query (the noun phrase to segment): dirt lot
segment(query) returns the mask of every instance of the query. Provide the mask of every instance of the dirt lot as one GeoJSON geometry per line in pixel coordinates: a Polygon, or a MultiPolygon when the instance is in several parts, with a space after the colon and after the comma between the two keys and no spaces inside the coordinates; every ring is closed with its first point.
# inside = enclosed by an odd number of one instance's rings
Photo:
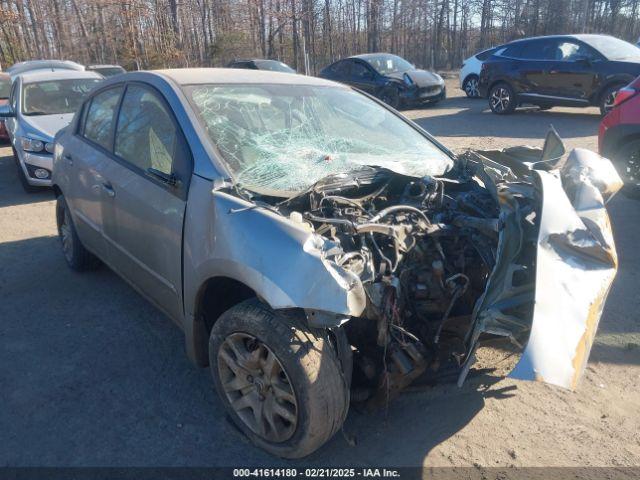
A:
{"type": "MultiPolygon", "coordinates": [[[[207,370],[195,369],[184,355],[183,338],[177,328],[107,269],[79,276],[66,268],[56,237],[52,193],[25,194],[19,185],[8,147],[0,150],[0,400],[0,466],[152,466],[254,466],[281,463],[248,443],[224,418],[207,370]]],[[[604,313],[587,371],[576,393],[539,384],[486,377],[471,379],[462,389],[449,385],[407,393],[390,405],[388,412],[366,413],[351,409],[344,430],[357,439],[357,446],[350,446],[341,434],[312,456],[293,465],[473,466],[477,468],[522,466],[640,466],[640,254],[640,211],[637,203],[620,196],[612,201],[611,211],[620,260],[620,269],[604,313]]],[[[449,81],[449,99],[438,106],[405,112],[452,149],[501,147],[520,144],[540,145],[549,124],[553,124],[569,146],[596,147],[596,133],[599,120],[596,110],[559,109],[497,117],[486,110],[486,101],[462,99],[454,81],[449,81]]]]}

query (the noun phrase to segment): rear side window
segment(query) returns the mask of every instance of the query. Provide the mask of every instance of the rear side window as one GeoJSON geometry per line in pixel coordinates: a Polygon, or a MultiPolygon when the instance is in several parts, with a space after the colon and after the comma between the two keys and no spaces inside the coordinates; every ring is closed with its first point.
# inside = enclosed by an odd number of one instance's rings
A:
{"type": "Polygon", "coordinates": [[[177,129],[170,114],[157,94],[146,88],[136,85],[132,85],[127,88],[120,111],[116,129],[115,148],[115,154],[132,165],[144,171],[152,168],[167,174],[172,173],[173,160],[179,145],[179,137],[177,129]]]}
{"type": "Polygon", "coordinates": [[[521,50],[521,44],[519,41],[519,43],[506,46],[505,48],[500,51],[499,55],[504,57],[517,58],[521,58],[520,54],[521,50]]]}
{"type": "Polygon", "coordinates": [[[121,94],[122,88],[118,87],[100,93],[94,96],[91,101],[87,110],[83,134],[84,137],[108,150],[111,150],[114,117],[121,94]]]}
{"type": "Polygon", "coordinates": [[[476,57],[478,60],[483,61],[487,60],[496,50],[496,48],[492,48],[484,51],[477,54],[476,57]]]}

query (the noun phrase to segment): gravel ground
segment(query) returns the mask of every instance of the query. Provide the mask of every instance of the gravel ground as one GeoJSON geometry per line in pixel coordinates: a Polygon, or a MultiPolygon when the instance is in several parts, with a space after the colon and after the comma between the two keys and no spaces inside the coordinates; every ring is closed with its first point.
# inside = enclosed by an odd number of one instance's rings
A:
{"type": "MultiPolygon", "coordinates": [[[[176,327],[108,269],[86,274],[74,274],[66,267],[56,239],[53,198],[50,192],[27,195],[20,188],[8,147],[0,149],[0,413],[0,466],[250,466],[284,464],[251,445],[233,428],[222,413],[207,370],[194,368],[185,356],[182,336],[176,327]]],[[[638,204],[621,196],[612,201],[611,211],[621,266],[604,313],[587,371],[576,393],[541,384],[486,377],[470,379],[461,390],[451,384],[406,393],[390,405],[387,412],[366,413],[351,409],[344,430],[358,441],[353,447],[340,434],[312,456],[289,465],[315,465],[474,466],[481,471],[487,467],[534,466],[640,466],[640,350],[639,289],[640,255],[637,248],[640,226],[638,204]]],[[[488,112],[485,101],[462,98],[453,81],[449,81],[449,99],[439,105],[404,112],[453,149],[501,147],[522,144],[541,145],[549,124],[553,124],[569,145],[596,148],[597,110],[559,109],[543,112],[529,111],[502,118],[488,112]]]]}

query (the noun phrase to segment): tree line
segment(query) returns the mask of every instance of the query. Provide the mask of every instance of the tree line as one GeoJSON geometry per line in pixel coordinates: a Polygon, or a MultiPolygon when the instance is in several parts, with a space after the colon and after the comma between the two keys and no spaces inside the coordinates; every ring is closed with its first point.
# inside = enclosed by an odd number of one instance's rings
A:
{"type": "Polygon", "coordinates": [[[422,67],[443,69],[459,67],[463,59],[481,49],[522,37],[563,33],[606,33],[634,42],[640,34],[640,0],[0,0],[0,62],[4,68],[18,61],[40,58],[70,59],[83,63],[117,63],[128,69],[146,69],[176,67],[221,66],[236,58],[273,58],[283,61],[299,71],[314,74],[333,61],[353,54],[380,51],[395,53],[422,67]]]}

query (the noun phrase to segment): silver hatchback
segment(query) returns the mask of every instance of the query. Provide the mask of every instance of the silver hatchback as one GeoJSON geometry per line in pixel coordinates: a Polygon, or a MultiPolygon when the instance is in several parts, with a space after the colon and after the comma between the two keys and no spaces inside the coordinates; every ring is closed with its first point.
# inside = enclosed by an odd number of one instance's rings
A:
{"type": "Polygon", "coordinates": [[[585,366],[607,293],[618,266],[605,204],[622,185],[611,163],[586,149],[567,153],[552,131],[543,149],[519,148],[454,155],[421,128],[376,100],[346,86],[316,78],[272,72],[225,69],[196,69],[128,73],[107,80],[89,95],[69,126],[56,137],[53,174],[59,232],[65,259],[74,270],[86,270],[105,263],[183,328],[188,356],[199,366],[209,366],[223,406],[244,433],[257,445],[281,457],[299,457],[312,453],[340,429],[352,401],[383,406],[407,385],[439,380],[464,382],[487,339],[510,355],[514,348],[521,353],[512,375],[574,389],[585,366]]]}
{"type": "Polygon", "coordinates": [[[8,104],[0,106],[0,117],[5,117],[5,124],[13,150],[14,158],[18,171],[18,175],[25,190],[30,192],[42,187],[51,187],[53,139],[57,132],[68,125],[86,94],[104,78],[97,73],[65,69],[63,70],[36,70],[18,74],[13,80],[8,104]]]}

